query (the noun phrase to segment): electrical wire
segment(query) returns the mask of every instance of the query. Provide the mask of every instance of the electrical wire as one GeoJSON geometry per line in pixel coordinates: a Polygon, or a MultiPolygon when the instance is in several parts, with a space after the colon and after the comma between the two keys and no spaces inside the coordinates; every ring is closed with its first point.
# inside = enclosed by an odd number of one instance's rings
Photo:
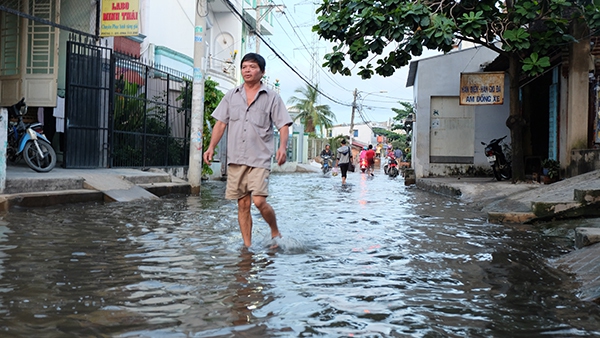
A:
{"type": "MultiPolygon", "coordinates": [[[[283,11],[283,16],[285,17],[287,22],[290,26],[291,27],[294,34],[300,42],[305,50],[309,49],[306,45],[303,39],[303,36],[299,34],[290,20],[289,16],[284,12],[283,11]]],[[[289,40],[293,42],[292,38],[284,28],[283,30],[283,25],[280,23],[282,30],[286,35],[289,39],[289,40]]],[[[305,56],[307,55],[303,55],[306,61],[311,61],[305,56]]],[[[276,17],[275,19],[279,22],[279,19],[276,17]]],[[[285,2],[282,2],[284,6],[285,6],[285,2]]]]}
{"type": "Polygon", "coordinates": [[[180,0],[177,0],[177,4],[178,4],[181,10],[184,15],[188,20],[192,26],[193,27],[194,27],[194,23],[192,19],[188,15],[185,11],[182,4],[181,4],[180,0]]]}
{"type": "MultiPolygon", "coordinates": [[[[215,20],[215,22],[220,32],[222,33],[225,31],[221,28],[220,24],[220,20],[215,20]]],[[[225,58],[221,55],[212,55],[218,59],[224,59],[228,56],[225,56],[225,58]]],[[[212,12],[212,4],[210,3],[208,3],[208,5],[212,12]]],[[[233,43],[234,47],[236,45],[238,41],[233,40],[235,41],[233,43]]],[[[225,52],[225,50],[224,50],[221,52],[225,52]]],[[[241,19],[240,22],[242,22],[241,19]]],[[[238,19],[239,21],[239,18],[238,19]]]]}
{"type": "MultiPolygon", "coordinates": [[[[283,12],[287,22],[292,30],[298,41],[302,44],[302,48],[298,47],[294,48],[300,50],[311,50],[307,46],[304,37],[295,29],[299,26],[292,17],[290,22],[290,16],[287,15],[286,12],[283,12]]],[[[324,74],[332,81],[328,83],[332,83],[340,88],[349,92],[353,91],[344,87],[335,80],[329,73],[324,71],[321,66],[318,71],[324,73],[324,74]]],[[[301,52],[302,57],[309,63],[318,64],[318,62],[315,58],[314,53],[310,53],[310,60],[307,55],[301,52]]],[[[281,29],[286,35],[289,38],[290,42],[294,43],[294,39],[290,35],[284,27],[280,20],[275,17],[275,19],[279,24],[281,29]]],[[[312,77],[309,81],[313,81],[312,77]]],[[[270,43],[272,41],[269,39],[270,43]]],[[[303,76],[307,76],[303,74],[303,76]]]]}
{"type": "MultiPolygon", "coordinates": [[[[319,60],[316,59],[314,53],[310,53],[310,61],[304,56],[306,60],[315,64],[318,65],[319,72],[323,73],[332,82],[329,82],[348,92],[352,92],[352,90],[345,87],[341,84],[334,78],[333,78],[329,72],[324,71],[322,67],[319,64],[319,60]]],[[[310,50],[306,45],[305,41],[304,41],[302,36],[298,33],[295,27],[301,27],[295,21],[293,17],[291,18],[294,23],[293,25],[291,21],[290,22],[290,18],[285,11],[284,16],[292,29],[294,33],[302,44],[304,50],[310,50]]],[[[283,26],[280,27],[285,31],[283,26]]],[[[290,41],[294,42],[293,41],[290,37],[290,41]]],[[[287,34],[289,38],[289,36],[286,31],[286,36],[287,34]]],[[[285,5],[283,1],[281,2],[285,5]]]]}
{"type": "MultiPolygon", "coordinates": [[[[345,103],[335,99],[328,95],[323,92],[309,81],[295,69],[273,48],[262,35],[255,32],[255,35],[274,53],[277,58],[281,61],[293,72],[304,82],[320,94],[335,103],[345,106],[351,107],[353,105],[350,103],[345,103]]],[[[248,27],[252,27],[251,23],[246,20],[243,16],[232,3],[228,0],[224,0],[225,4],[229,7],[230,11],[238,16],[248,27]]]]}

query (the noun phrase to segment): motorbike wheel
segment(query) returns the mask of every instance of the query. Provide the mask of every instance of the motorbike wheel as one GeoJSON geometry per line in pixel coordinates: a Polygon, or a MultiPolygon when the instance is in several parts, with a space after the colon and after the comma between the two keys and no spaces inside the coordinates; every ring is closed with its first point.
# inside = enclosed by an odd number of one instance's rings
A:
{"type": "Polygon", "coordinates": [[[24,148],[23,153],[23,157],[28,166],[34,170],[38,172],[48,172],[52,170],[55,166],[57,160],[55,151],[49,143],[43,140],[38,139],[37,142],[44,156],[40,156],[34,139],[27,142],[24,148]]]}
{"type": "Polygon", "coordinates": [[[500,167],[500,175],[503,179],[507,180],[511,178],[512,176],[512,169],[510,164],[506,164],[500,167]]]}
{"type": "Polygon", "coordinates": [[[506,168],[506,166],[502,166],[502,168],[498,162],[497,162],[492,166],[492,170],[494,173],[494,178],[495,176],[496,180],[501,181],[504,179],[506,180],[510,178],[510,176],[507,177],[505,172],[506,168]]]}
{"type": "Polygon", "coordinates": [[[393,178],[394,177],[398,176],[398,169],[394,167],[393,167],[389,169],[388,168],[388,172],[389,176],[393,178]]]}

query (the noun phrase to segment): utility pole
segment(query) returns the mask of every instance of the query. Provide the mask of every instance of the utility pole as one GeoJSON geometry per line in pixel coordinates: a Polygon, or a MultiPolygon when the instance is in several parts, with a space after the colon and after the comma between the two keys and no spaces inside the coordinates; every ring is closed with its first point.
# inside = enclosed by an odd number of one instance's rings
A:
{"type": "Polygon", "coordinates": [[[202,171],[203,138],[204,112],[205,53],[205,32],[206,20],[205,18],[208,13],[207,0],[198,0],[196,6],[195,16],[194,39],[193,86],[192,101],[190,147],[188,176],[188,181],[191,187],[191,194],[199,194],[200,190],[202,171]]]}
{"type": "Polygon", "coordinates": [[[256,16],[255,37],[255,52],[260,55],[260,40],[259,35],[260,37],[261,17],[261,0],[256,0],[256,16]]]}
{"type": "MultiPolygon", "coordinates": [[[[350,126],[350,131],[349,129],[350,137],[350,142],[352,142],[352,140],[354,132],[354,124],[355,112],[358,107],[357,104],[357,100],[359,91],[355,88],[353,101],[352,106],[352,110],[350,126]]],[[[362,95],[361,102],[361,110],[362,108],[362,103],[366,98],[368,95],[373,94],[378,92],[381,93],[387,93],[387,90],[379,90],[381,91],[374,92],[370,92],[363,96],[362,95]]],[[[366,120],[365,123],[367,122],[366,120]]]]}
{"type": "Polygon", "coordinates": [[[282,5],[275,5],[271,0],[267,0],[266,4],[264,5],[261,4],[261,0],[256,0],[256,3],[255,7],[249,8],[255,10],[255,27],[254,32],[256,41],[255,44],[255,52],[260,55],[260,42],[261,22],[274,8],[278,12],[283,12],[286,6],[282,5]]]}
{"type": "Polygon", "coordinates": [[[353,131],[354,125],[355,111],[357,107],[357,96],[358,92],[357,88],[355,88],[352,106],[351,120],[350,125],[349,133],[350,141],[350,145],[352,145],[353,131]]]}

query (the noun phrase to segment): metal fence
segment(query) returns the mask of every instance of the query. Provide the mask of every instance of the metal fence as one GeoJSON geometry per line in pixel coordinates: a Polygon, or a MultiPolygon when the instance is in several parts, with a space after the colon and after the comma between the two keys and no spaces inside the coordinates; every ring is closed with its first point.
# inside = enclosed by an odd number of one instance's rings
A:
{"type": "Polygon", "coordinates": [[[176,74],[172,71],[149,66],[120,54],[115,54],[115,92],[113,120],[112,159],[112,167],[151,167],[186,166],[189,162],[189,143],[191,111],[191,82],[182,74],[176,74]]]}
{"type": "Polygon", "coordinates": [[[72,168],[118,167],[134,167],[138,168],[187,166],[189,162],[189,141],[191,118],[191,80],[184,75],[169,69],[150,66],[130,57],[115,53],[110,48],[96,46],[92,43],[69,41],[67,61],[67,82],[65,94],[67,123],[65,127],[65,167],[72,168]]]}
{"type": "MultiPolygon", "coordinates": [[[[326,147],[324,146],[329,143],[329,139],[317,138],[309,138],[308,143],[308,148],[307,152],[309,160],[313,159],[321,154],[322,150],[326,147]]],[[[331,150],[335,151],[335,148],[331,150]]]]}

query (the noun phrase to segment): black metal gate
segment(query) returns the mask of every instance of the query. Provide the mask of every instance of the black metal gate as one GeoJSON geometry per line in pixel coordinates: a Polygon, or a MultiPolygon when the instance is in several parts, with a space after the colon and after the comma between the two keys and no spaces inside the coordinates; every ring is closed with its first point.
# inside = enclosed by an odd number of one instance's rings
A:
{"type": "Polygon", "coordinates": [[[82,42],[67,41],[67,57],[65,103],[65,135],[64,166],[68,168],[89,168],[108,167],[109,149],[109,131],[112,102],[114,83],[114,65],[112,61],[112,49],[82,42]]]}

